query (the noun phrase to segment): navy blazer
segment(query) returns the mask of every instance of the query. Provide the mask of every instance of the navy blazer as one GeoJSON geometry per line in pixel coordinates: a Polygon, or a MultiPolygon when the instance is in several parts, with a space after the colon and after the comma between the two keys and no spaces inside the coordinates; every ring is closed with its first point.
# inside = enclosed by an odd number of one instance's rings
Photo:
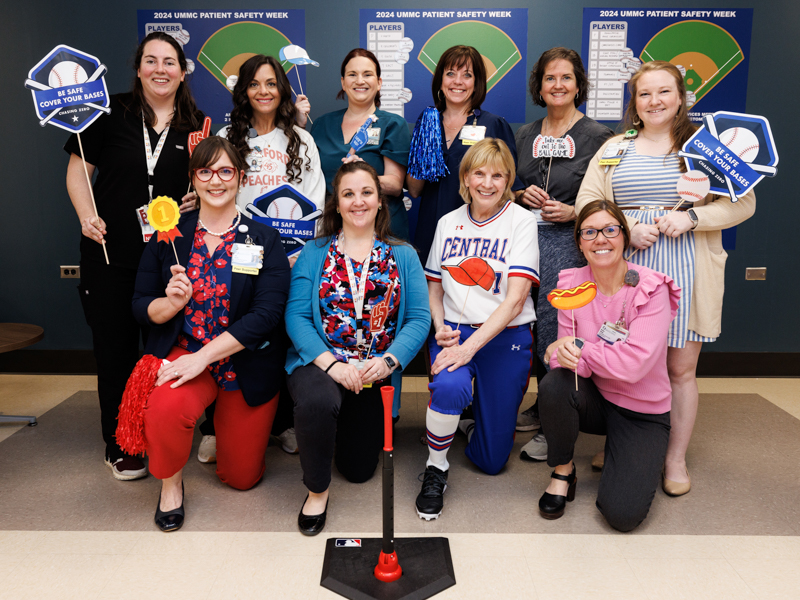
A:
{"type": "MultiPolygon", "coordinates": [[[[284,378],[284,366],[287,343],[283,319],[290,283],[290,267],[277,230],[243,216],[240,223],[248,226],[248,233],[237,232],[235,242],[244,243],[249,234],[253,242],[264,247],[263,265],[258,275],[232,274],[230,296],[230,324],[227,330],[245,348],[230,357],[247,405],[256,406],[266,403],[279,391],[284,378]]],[[[137,274],[133,302],[133,312],[137,322],[149,326],[150,330],[145,349],[146,353],[165,358],[176,344],[184,316],[183,310],[170,320],[160,325],[152,323],[146,311],[153,300],[166,296],[165,289],[171,277],[170,267],[176,263],[171,244],[157,242],[155,233],[144,249],[137,274]]],[[[200,211],[193,211],[182,215],[178,228],[183,237],[175,238],[175,247],[182,266],[188,264],[200,211]]]]}

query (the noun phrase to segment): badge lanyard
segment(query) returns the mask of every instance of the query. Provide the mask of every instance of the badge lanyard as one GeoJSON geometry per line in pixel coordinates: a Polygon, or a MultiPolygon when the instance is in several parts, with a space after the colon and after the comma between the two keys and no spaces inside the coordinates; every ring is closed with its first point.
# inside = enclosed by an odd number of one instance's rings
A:
{"type": "Polygon", "coordinates": [[[151,202],[153,198],[153,184],[154,170],[156,166],[167,137],[170,128],[169,123],[162,133],[156,145],[155,153],[152,152],[149,133],[146,126],[144,115],[142,115],[143,130],[148,176],[148,182],[149,198],[151,202]]]}
{"type": "MultiPolygon", "coordinates": [[[[372,249],[370,251],[363,264],[360,281],[356,282],[354,270],[352,266],[351,261],[344,248],[344,235],[342,234],[339,239],[340,248],[344,257],[351,291],[353,298],[354,309],[356,313],[357,325],[357,342],[360,353],[360,348],[364,343],[364,337],[362,331],[362,323],[364,302],[372,249]]],[[[373,238],[373,250],[374,248],[374,236],[373,238]]]]}

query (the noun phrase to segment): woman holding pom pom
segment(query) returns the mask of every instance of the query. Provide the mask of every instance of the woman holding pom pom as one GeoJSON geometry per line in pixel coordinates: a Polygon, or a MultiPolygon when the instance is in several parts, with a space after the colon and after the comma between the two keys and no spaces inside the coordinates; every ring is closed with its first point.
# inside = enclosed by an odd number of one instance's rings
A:
{"type": "Polygon", "coordinates": [[[318,148],[328,195],[333,192],[332,185],[334,177],[343,163],[362,160],[366,162],[377,171],[381,187],[381,193],[387,198],[391,221],[390,225],[393,236],[403,240],[409,239],[408,220],[403,200],[403,186],[405,178],[410,138],[407,124],[403,118],[395,114],[380,110],[381,67],[373,52],[357,47],[347,54],[341,65],[341,89],[337,95],[339,99],[347,99],[348,108],[325,114],[314,121],[311,131],[318,148]],[[378,118],[367,128],[368,138],[366,144],[358,152],[352,153],[350,143],[353,137],[372,115],[378,118]]]}
{"type": "MultiPolygon", "coordinates": [[[[151,326],[145,352],[163,360],[143,412],[144,432],[151,474],[163,481],[155,522],[165,533],[179,529],[184,520],[183,468],[191,452],[194,425],[206,407],[216,400],[217,474],[221,481],[236,489],[249,489],[259,481],[265,470],[264,455],[277,404],[285,357],[283,314],[289,288],[290,268],[277,231],[242,215],[236,205],[236,196],[246,165],[239,152],[224,138],[213,136],[200,142],[189,161],[189,172],[200,201],[200,210],[184,214],[177,228],[182,235],[174,243],[181,264],[176,264],[173,248],[152,238],[147,245],[138,270],[132,311],[139,322],[151,326]]],[[[126,439],[126,421],[121,418],[117,438],[126,439]]]]}
{"type": "MultiPolygon", "coordinates": [[[[440,173],[438,180],[431,172],[430,165],[420,164],[416,171],[409,166],[409,174],[406,178],[406,186],[412,196],[422,198],[414,242],[419,251],[422,264],[426,263],[438,221],[441,217],[463,205],[459,192],[459,166],[464,155],[476,142],[489,137],[503,140],[511,152],[516,166],[517,159],[514,135],[509,125],[503,118],[479,109],[487,93],[487,75],[482,57],[474,47],[461,45],[449,48],[440,57],[433,77],[431,86],[435,109],[426,109],[415,127],[412,145],[417,150],[408,157],[412,163],[416,156],[438,153],[449,174],[440,173]],[[437,138],[441,140],[438,148],[425,148],[426,141],[437,138]]],[[[512,190],[522,189],[522,184],[517,180],[512,182],[512,190]]]]}

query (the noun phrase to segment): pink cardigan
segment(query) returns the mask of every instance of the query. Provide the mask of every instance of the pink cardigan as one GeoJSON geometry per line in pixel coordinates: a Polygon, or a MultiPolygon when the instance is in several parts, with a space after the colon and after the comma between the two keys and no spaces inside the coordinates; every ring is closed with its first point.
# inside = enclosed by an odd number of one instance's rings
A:
{"type": "MultiPolygon", "coordinates": [[[[578,366],[578,375],[585,378],[591,377],[604,398],[616,405],[636,412],[648,414],[662,414],[671,410],[671,388],[667,371],[667,337],[669,326],[676,314],[681,291],[670,277],[645,267],[629,265],[639,271],[640,281],[635,288],[625,286],[611,299],[599,294],[590,304],[574,311],[576,335],[585,340],[578,366]],[[626,341],[609,344],[598,337],[597,333],[605,321],[615,323],[620,316],[623,299],[626,303],[625,316],[630,335],[626,341]]],[[[559,273],[558,289],[569,289],[595,279],[589,266],[577,269],[566,269],[559,273]]],[[[558,338],[573,335],[571,311],[561,310],[558,316],[558,338]]],[[[550,360],[550,368],[560,368],[555,352],[550,360]]]]}

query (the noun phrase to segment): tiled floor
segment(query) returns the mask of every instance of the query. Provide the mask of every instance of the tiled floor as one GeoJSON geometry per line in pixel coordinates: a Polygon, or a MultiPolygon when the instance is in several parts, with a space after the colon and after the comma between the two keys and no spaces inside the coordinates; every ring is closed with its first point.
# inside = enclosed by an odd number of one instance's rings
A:
{"type": "MultiPolygon", "coordinates": [[[[650,535],[641,531],[630,534],[574,534],[451,533],[446,525],[456,519],[452,513],[432,535],[448,535],[458,584],[436,598],[459,599],[483,598],[580,599],[726,599],[750,598],[792,600],[800,597],[800,537],[783,531],[780,535],[650,535]]],[[[39,531],[34,518],[29,526],[7,531],[0,521],[0,599],[96,599],[319,598],[340,597],[318,586],[326,538],[338,535],[334,530],[316,538],[306,538],[294,532],[213,531],[182,531],[169,536],[156,531],[39,531]]],[[[0,375],[0,413],[41,415],[79,391],[95,389],[94,377],[76,377],[0,375]]],[[[757,394],[800,420],[800,380],[742,379],[706,379],[699,384],[702,394],[757,394]]],[[[404,393],[424,393],[425,380],[406,379],[404,393]]],[[[378,527],[371,531],[339,533],[346,536],[379,537],[378,527]]],[[[20,428],[3,424],[0,428],[0,442],[20,428]]],[[[785,502],[795,504],[794,515],[800,514],[800,497],[782,497],[785,502]]],[[[3,477],[0,473],[0,516],[3,512],[3,477]]],[[[32,487],[45,487],[48,482],[30,481],[32,487]]],[[[782,475],[797,480],[797,470],[782,475]]],[[[396,533],[421,535],[416,529],[396,533]]],[[[530,513],[529,505],[518,512],[530,513]]],[[[762,490],[768,498],[774,491],[762,490]]]]}

